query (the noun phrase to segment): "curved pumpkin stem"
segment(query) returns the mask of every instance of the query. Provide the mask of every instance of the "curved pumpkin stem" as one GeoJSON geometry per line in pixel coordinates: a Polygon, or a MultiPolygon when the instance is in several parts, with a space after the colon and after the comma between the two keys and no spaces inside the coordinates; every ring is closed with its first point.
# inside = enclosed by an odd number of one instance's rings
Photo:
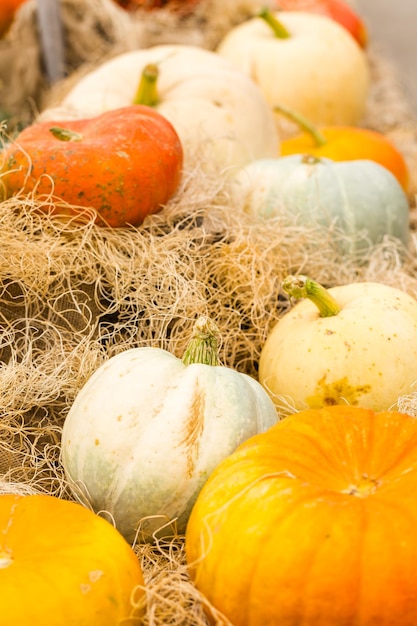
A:
{"type": "Polygon", "coordinates": [[[48,129],[54,137],[61,141],[75,142],[76,141],[82,141],[83,135],[73,130],[61,127],[52,127],[48,129]]]}
{"type": "Polygon", "coordinates": [[[138,104],[153,107],[157,105],[159,101],[159,97],[157,87],[157,82],[159,75],[159,70],[156,64],[147,64],[142,72],[141,79],[137,90],[133,100],[133,104],[138,104]]]}
{"type": "Polygon", "coordinates": [[[193,363],[198,363],[215,366],[220,365],[219,352],[219,340],[220,334],[218,328],[214,322],[205,316],[201,316],[197,320],[194,327],[192,336],[188,344],[182,360],[185,365],[189,365],[193,363]]]}
{"type": "Polygon", "coordinates": [[[302,131],[311,136],[315,143],[317,147],[326,145],[328,141],[325,136],[321,133],[319,129],[313,125],[310,121],[299,113],[295,112],[288,108],[282,105],[276,105],[273,107],[275,111],[282,114],[290,120],[294,122],[302,131]]]}
{"type": "Polygon", "coordinates": [[[315,281],[303,275],[296,276],[290,275],[285,278],[282,283],[283,290],[291,297],[299,299],[304,297],[309,299],[319,308],[320,317],[329,317],[337,315],[341,310],[337,302],[327,290],[321,285],[315,281]]]}
{"type": "Polygon", "coordinates": [[[267,23],[277,38],[282,39],[290,38],[291,36],[290,32],[287,29],[276,17],[270,10],[266,8],[262,8],[257,15],[267,23]]]}

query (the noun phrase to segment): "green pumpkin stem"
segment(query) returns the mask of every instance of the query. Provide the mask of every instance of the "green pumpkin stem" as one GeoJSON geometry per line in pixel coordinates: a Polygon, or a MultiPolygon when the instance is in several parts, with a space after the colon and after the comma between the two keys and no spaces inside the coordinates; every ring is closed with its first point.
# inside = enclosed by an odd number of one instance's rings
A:
{"type": "Polygon", "coordinates": [[[294,122],[302,131],[311,136],[317,147],[326,145],[328,141],[325,136],[321,133],[319,129],[313,125],[310,121],[299,113],[293,111],[282,105],[275,105],[274,108],[275,111],[282,114],[290,120],[294,122]]]}
{"type": "Polygon", "coordinates": [[[215,323],[205,316],[201,316],[197,320],[194,327],[192,336],[187,346],[182,360],[185,365],[189,365],[194,363],[198,363],[215,366],[220,365],[219,352],[219,340],[220,334],[218,328],[215,323]]]}
{"type": "Polygon", "coordinates": [[[156,64],[149,64],[143,69],[139,85],[133,100],[133,104],[143,105],[153,107],[159,103],[159,97],[157,87],[157,83],[159,75],[159,70],[156,64]]]}
{"type": "Polygon", "coordinates": [[[286,39],[291,37],[290,32],[286,28],[276,17],[273,12],[266,8],[263,8],[258,12],[257,16],[264,20],[270,27],[276,37],[280,39],[286,39]]]}
{"type": "Polygon", "coordinates": [[[308,298],[316,305],[320,313],[320,317],[329,317],[337,315],[341,310],[337,302],[327,290],[321,285],[315,281],[303,275],[296,276],[290,275],[285,278],[282,283],[282,288],[289,296],[297,299],[302,298],[308,298]]]}
{"type": "Polygon", "coordinates": [[[83,135],[77,132],[70,129],[59,127],[52,127],[48,129],[54,137],[61,141],[66,141],[71,142],[78,141],[82,141],[83,135]]]}

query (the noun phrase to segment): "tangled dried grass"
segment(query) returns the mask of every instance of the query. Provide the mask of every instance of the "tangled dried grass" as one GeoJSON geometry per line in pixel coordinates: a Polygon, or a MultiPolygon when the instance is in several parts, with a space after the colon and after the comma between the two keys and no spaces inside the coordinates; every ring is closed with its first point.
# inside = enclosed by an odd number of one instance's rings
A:
{"type": "MultiPolygon", "coordinates": [[[[65,498],[74,498],[66,483],[60,460],[60,434],[65,417],[79,389],[104,360],[130,347],[154,345],[181,356],[196,318],[202,313],[214,319],[222,334],[220,357],[223,364],[256,377],[259,353],[271,326],[284,314],[290,304],[280,291],[281,279],[288,273],[306,273],[328,286],[363,280],[373,280],[396,286],[417,297],[417,245],[415,208],[411,211],[412,235],[407,257],[401,255],[396,243],[388,239],[371,250],[368,258],[358,264],[352,259],[342,259],[337,251],[334,233],[302,225],[288,215],[262,224],[232,204],[228,178],[198,166],[202,159],[196,155],[193,168],[186,172],[179,192],[161,211],[136,228],[106,229],[94,225],[94,212],[86,213],[84,221],[61,219],[41,212],[38,198],[19,196],[0,203],[0,493],[48,493],[65,498]]],[[[163,12],[153,24],[137,14],[135,26],[126,14],[112,22],[111,13],[117,10],[111,0],[82,3],[87,33],[80,33],[76,9],[82,0],[64,0],[63,7],[68,7],[67,29],[69,49],[74,51],[73,67],[96,62],[95,53],[102,57],[125,49],[169,40],[173,32],[210,48],[236,14],[223,21],[214,18],[215,0],[204,5],[206,12],[210,6],[212,30],[208,28],[208,13],[196,15],[177,30],[176,17],[163,12]],[[90,47],[85,48],[81,41],[93,35],[90,47]]],[[[149,626],[205,626],[207,602],[193,586],[187,574],[183,536],[172,540],[133,546],[144,568],[148,605],[145,622],[149,626]]],[[[396,81],[395,71],[370,49],[374,81],[365,125],[389,135],[408,158],[411,176],[410,202],[413,206],[417,185],[417,154],[416,123],[396,81]]],[[[9,102],[20,122],[30,119],[47,91],[37,46],[32,78],[23,54],[8,63],[19,63],[9,102]]],[[[33,6],[29,1],[7,43],[12,51],[25,36],[25,55],[38,45],[33,34],[33,6]]],[[[417,399],[412,395],[398,401],[398,409],[417,415],[417,399]]],[[[212,606],[216,626],[231,626],[212,606]]],[[[251,10],[251,2],[240,2],[239,20],[251,10]]],[[[0,48],[0,67],[7,55],[0,48]]]]}

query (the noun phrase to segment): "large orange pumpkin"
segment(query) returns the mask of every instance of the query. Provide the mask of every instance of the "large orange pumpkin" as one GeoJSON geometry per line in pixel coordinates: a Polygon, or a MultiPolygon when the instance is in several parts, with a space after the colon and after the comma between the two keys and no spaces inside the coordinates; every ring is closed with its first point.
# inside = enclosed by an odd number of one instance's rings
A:
{"type": "Polygon", "coordinates": [[[394,411],[377,413],[367,409],[345,405],[301,412],[284,419],[265,433],[251,438],[220,464],[201,491],[191,514],[186,535],[187,558],[194,581],[210,602],[236,626],[415,626],[417,622],[417,419],[394,411]]]}
{"type": "Polygon", "coordinates": [[[0,623],[9,626],[114,626],[121,624],[132,626],[141,624],[141,610],[134,610],[131,595],[136,592],[136,605],[143,594],[143,579],[140,564],[133,550],[120,534],[110,523],[79,504],[47,495],[0,495],[0,590],[1,600],[0,623]]]}
{"type": "Polygon", "coordinates": [[[140,224],[146,216],[159,211],[177,190],[181,177],[183,161],[183,152],[180,140],[173,126],[165,117],[150,107],[139,105],[133,105],[106,112],[94,117],[67,121],[45,121],[32,124],[24,129],[0,156],[0,170],[7,197],[22,192],[35,192],[37,196],[45,200],[45,210],[60,214],[81,215],[84,208],[94,208],[97,212],[96,222],[114,227],[140,224]],[[46,201],[52,192],[56,198],[64,200],[66,205],[46,201]]]}

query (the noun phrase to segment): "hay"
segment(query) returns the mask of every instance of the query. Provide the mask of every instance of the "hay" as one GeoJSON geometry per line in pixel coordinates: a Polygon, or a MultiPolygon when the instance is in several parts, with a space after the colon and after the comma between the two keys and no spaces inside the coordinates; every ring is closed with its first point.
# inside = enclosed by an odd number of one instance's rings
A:
{"type": "MultiPolygon", "coordinates": [[[[214,319],[221,332],[220,358],[223,364],[256,377],[259,354],[270,329],[291,305],[279,287],[287,273],[306,273],[328,286],[370,279],[400,288],[417,298],[417,209],[411,210],[412,236],[406,257],[390,238],[370,250],[368,257],[360,262],[339,257],[337,241],[343,234],[300,225],[295,217],[285,215],[260,223],[231,202],[230,179],[203,166],[204,152],[193,157],[177,194],[158,214],[151,216],[138,228],[105,229],[94,225],[94,211],[86,212],[84,222],[44,214],[39,198],[20,196],[0,202],[0,493],[48,493],[64,498],[75,499],[65,480],[60,458],[60,439],[63,422],[76,395],[88,378],[106,359],[130,347],[153,345],[182,356],[196,318],[202,314],[214,319]]],[[[83,71],[101,58],[131,48],[171,41],[172,35],[211,48],[232,21],[241,19],[251,11],[251,2],[237,2],[239,13],[233,13],[230,5],[213,0],[202,5],[192,18],[182,20],[163,10],[154,21],[140,14],[127,16],[110,1],[63,0],[71,70],[83,71]],[[82,5],[85,30],[81,32],[77,11],[82,5]],[[231,14],[219,13],[228,6],[231,14]]],[[[145,572],[147,601],[146,626],[207,626],[204,607],[211,610],[216,626],[232,626],[196,591],[187,574],[183,537],[176,536],[170,541],[133,546],[145,572]]],[[[0,51],[0,67],[12,67],[7,104],[20,125],[32,119],[49,90],[45,82],[35,30],[33,2],[29,1],[0,51]],[[26,55],[36,59],[30,71],[26,55]]],[[[411,175],[410,201],[413,205],[417,188],[416,123],[392,69],[373,49],[369,50],[373,81],[365,125],[387,133],[407,156],[411,175]]],[[[414,395],[398,400],[399,409],[417,415],[417,401],[414,395]]],[[[283,397],[282,414],[292,410],[283,397]]]]}
{"type": "Polygon", "coordinates": [[[134,547],[142,567],[147,591],[147,609],[144,621],[144,626],[158,626],[163,624],[175,626],[207,626],[208,622],[206,612],[210,613],[214,623],[218,626],[233,626],[228,619],[217,611],[195,587],[188,576],[185,553],[184,537],[178,536],[172,541],[159,541],[153,545],[147,544],[134,547]]]}

